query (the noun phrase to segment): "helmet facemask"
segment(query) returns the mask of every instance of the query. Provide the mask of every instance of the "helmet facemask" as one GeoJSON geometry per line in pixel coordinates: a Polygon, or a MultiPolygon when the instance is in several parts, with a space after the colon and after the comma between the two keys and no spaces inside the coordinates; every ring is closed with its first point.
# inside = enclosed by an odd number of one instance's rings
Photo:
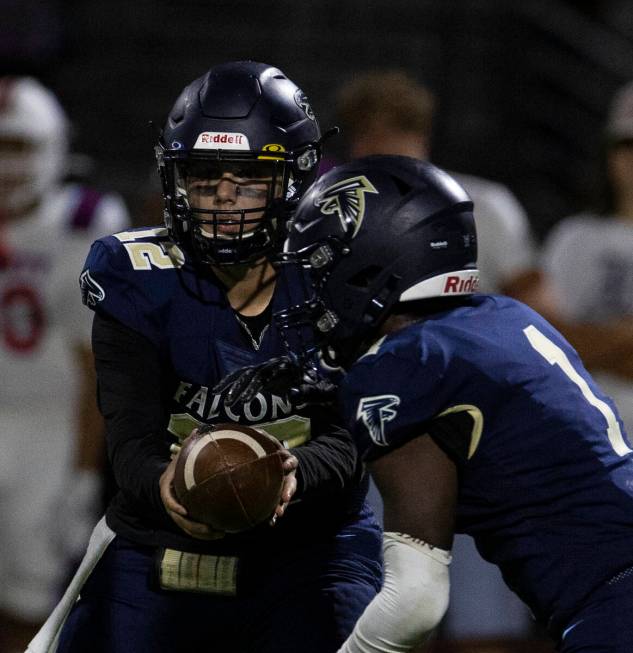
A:
{"type": "Polygon", "coordinates": [[[208,265],[247,264],[260,259],[271,251],[278,249],[286,233],[286,224],[294,207],[304,191],[306,172],[301,168],[317,167],[319,144],[314,144],[295,158],[293,153],[263,153],[217,152],[213,154],[192,152],[176,152],[157,146],[157,157],[164,185],[170,227],[179,241],[184,242],[190,250],[196,263],[208,265]]]}
{"type": "Polygon", "coordinates": [[[259,160],[241,155],[224,154],[217,157],[200,156],[190,153],[187,157],[166,157],[165,180],[167,187],[168,210],[172,217],[172,229],[188,246],[196,262],[209,265],[245,264],[261,258],[278,243],[286,212],[283,201],[291,178],[287,162],[281,159],[259,160]]]}
{"type": "Polygon", "coordinates": [[[399,300],[399,278],[386,270],[370,263],[359,273],[350,278],[340,274],[341,266],[345,267],[345,260],[351,251],[349,243],[336,236],[330,236],[326,240],[318,242],[298,252],[285,252],[282,263],[297,265],[309,271],[310,289],[305,292],[307,299],[299,304],[275,313],[275,320],[287,343],[290,339],[289,333],[293,332],[304,343],[311,342],[307,349],[318,350],[323,363],[332,368],[349,367],[367,345],[376,339],[379,328],[387,317],[389,309],[399,300]],[[348,305],[349,311],[341,310],[348,305]]]}

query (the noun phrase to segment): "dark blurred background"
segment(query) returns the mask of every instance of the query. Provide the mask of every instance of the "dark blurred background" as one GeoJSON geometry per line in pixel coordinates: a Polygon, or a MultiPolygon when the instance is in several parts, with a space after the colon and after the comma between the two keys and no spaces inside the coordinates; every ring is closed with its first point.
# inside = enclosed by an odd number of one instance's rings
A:
{"type": "Polygon", "coordinates": [[[616,88],[633,77],[633,2],[627,0],[568,2],[560,0],[276,0],[261,2],[217,0],[172,2],[157,0],[99,0],[73,1],[1,0],[0,41],[1,72],[33,73],[57,92],[75,126],[74,149],[87,156],[75,158],[76,174],[89,177],[91,182],[120,192],[140,221],[146,194],[152,191],[154,133],[147,124],[151,119],[161,125],[170,106],[182,87],[218,61],[249,58],[277,65],[305,90],[325,128],[334,123],[333,102],[336,89],[356,72],[375,67],[401,67],[436,92],[439,102],[432,152],[436,164],[505,182],[525,205],[537,237],[542,237],[556,221],[582,207],[592,190],[607,104],[616,88]]]}

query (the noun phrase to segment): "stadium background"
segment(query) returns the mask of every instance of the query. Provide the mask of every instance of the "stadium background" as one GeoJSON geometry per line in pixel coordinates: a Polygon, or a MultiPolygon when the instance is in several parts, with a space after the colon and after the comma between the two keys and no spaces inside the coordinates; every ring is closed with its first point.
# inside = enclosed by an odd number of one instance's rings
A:
{"type": "MultiPolygon", "coordinates": [[[[334,101],[336,90],[356,73],[373,68],[400,67],[430,87],[439,99],[432,148],[434,162],[450,169],[479,175],[506,183],[524,204],[537,237],[542,238],[556,221],[582,208],[595,185],[607,106],[616,88],[633,78],[633,2],[629,0],[582,1],[542,0],[281,0],[187,0],[173,3],[166,0],[0,0],[0,73],[28,73],[36,75],[56,92],[74,124],[74,174],[102,188],[121,192],[139,223],[160,221],[160,207],[155,201],[158,188],[152,150],[156,136],[148,121],[161,125],[173,100],[184,84],[220,61],[249,58],[277,65],[306,91],[324,129],[335,124],[334,101]]],[[[330,152],[342,155],[341,141],[332,140],[330,152]]]]}
{"type": "Polygon", "coordinates": [[[554,222],[581,207],[593,186],[606,106],[616,88],[633,77],[633,3],[627,0],[567,2],[556,0],[335,0],[308,1],[192,0],[171,3],[166,0],[56,0],[1,0],[0,62],[5,72],[34,72],[58,93],[75,126],[75,150],[91,158],[76,158],[76,173],[122,193],[136,214],[142,205],[144,193],[151,189],[153,133],[147,121],[163,122],[170,104],[183,85],[220,60],[250,58],[276,64],[304,88],[325,128],[333,124],[334,91],[357,71],[375,67],[401,67],[432,88],[440,100],[433,145],[434,162],[451,169],[477,174],[507,183],[525,206],[537,236],[542,237],[554,222]]]}

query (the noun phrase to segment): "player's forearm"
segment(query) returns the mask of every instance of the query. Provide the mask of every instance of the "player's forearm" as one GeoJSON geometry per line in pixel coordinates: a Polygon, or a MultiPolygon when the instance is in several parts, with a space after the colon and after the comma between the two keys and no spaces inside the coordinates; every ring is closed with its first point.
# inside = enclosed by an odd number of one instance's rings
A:
{"type": "Polygon", "coordinates": [[[353,631],[341,648],[338,653],[407,653],[415,650],[429,635],[441,620],[448,606],[449,588],[448,566],[451,560],[450,553],[399,533],[384,533],[384,569],[385,575],[382,589],[367,607],[359,619],[353,631]]]}
{"type": "Polygon", "coordinates": [[[313,419],[313,439],[304,445],[292,450],[299,461],[297,476],[299,491],[299,495],[303,498],[337,496],[358,482],[360,472],[357,451],[350,433],[332,421],[322,421],[313,419]]]}
{"type": "Polygon", "coordinates": [[[163,510],[158,481],[169,461],[169,450],[167,440],[162,437],[164,418],[161,398],[160,379],[161,375],[157,355],[152,345],[144,338],[117,322],[97,315],[95,319],[93,331],[93,346],[98,379],[98,400],[101,413],[105,419],[107,450],[117,484],[121,490],[139,502],[162,514],[163,510]]]}
{"type": "Polygon", "coordinates": [[[133,498],[135,503],[143,505],[161,516],[164,512],[163,503],[160,497],[159,479],[170,461],[161,448],[158,452],[154,446],[147,446],[148,441],[154,442],[156,438],[156,433],[149,433],[144,437],[129,439],[115,447],[109,455],[117,485],[124,493],[133,498]]]}
{"type": "Polygon", "coordinates": [[[88,344],[77,344],[75,352],[75,356],[80,374],[79,394],[77,400],[76,427],[74,466],[76,470],[89,471],[99,474],[103,473],[105,458],[104,420],[98,409],[96,401],[96,378],[92,351],[88,344]]]}

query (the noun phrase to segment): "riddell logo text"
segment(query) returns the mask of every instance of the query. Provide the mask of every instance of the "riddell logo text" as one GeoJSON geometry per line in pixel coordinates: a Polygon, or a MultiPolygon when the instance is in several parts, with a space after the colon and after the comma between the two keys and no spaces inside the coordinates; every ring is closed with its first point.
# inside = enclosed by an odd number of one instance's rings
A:
{"type": "Polygon", "coordinates": [[[241,145],[243,142],[244,135],[240,134],[216,133],[202,133],[200,136],[201,143],[225,143],[241,145]]]}
{"type": "Polygon", "coordinates": [[[474,292],[478,289],[479,279],[477,275],[472,275],[467,278],[462,278],[458,276],[450,276],[445,279],[444,294],[474,292]]]}

